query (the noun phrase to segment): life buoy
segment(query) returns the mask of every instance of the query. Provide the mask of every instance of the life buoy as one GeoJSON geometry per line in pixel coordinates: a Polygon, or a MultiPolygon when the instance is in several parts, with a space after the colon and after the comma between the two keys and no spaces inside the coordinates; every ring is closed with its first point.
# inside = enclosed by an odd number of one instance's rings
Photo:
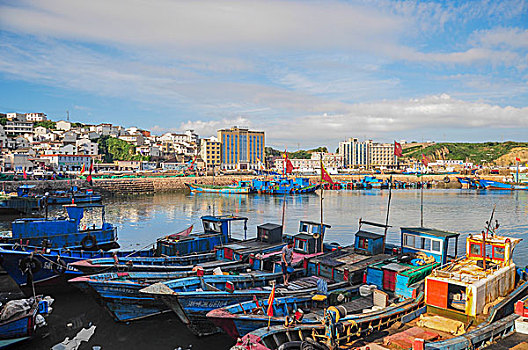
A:
{"type": "Polygon", "coordinates": [[[57,262],[52,264],[52,269],[55,273],[59,275],[63,275],[66,271],[67,270],[67,266],[66,262],[58,257],[57,262]]]}
{"type": "Polygon", "coordinates": [[[31,256],[28,256],[24,258],[19,260],[19,268],[22,272],[24,274],[28,274],[28,272],[31,272],[31,274],[34,274],[41,270],[42,266],[42,264],[40,260],[36,258],[31,256]]]}
{"type": "Polygon", "coordinates": [[[96,248],[97,246],[97,241],[95,237],[90,235],[86,235],[81,241],[81,246],[86,250],[92,250],[96,248]]]}
{"type": "Polygon", "coordinates": [[[443,180],[445,184],[446,183],[449,183],[450,181],[450,180],[449,176],[445,176],[443,180]]]}

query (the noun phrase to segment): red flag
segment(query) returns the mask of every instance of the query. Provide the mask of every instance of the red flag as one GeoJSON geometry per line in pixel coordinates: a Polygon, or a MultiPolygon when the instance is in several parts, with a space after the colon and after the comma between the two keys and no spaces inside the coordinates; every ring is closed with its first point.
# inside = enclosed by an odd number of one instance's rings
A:
{"type": "Polygon", "coordinates": [[[332,179],[326,170],[323,164],[322,159],[320,164],[321,168],[321,180],[322,182],[326,182],[331,184],[335,184],[334,183],[332,179]]]}
{"type": "Polygon", "coordinates": [[[23,178],[26,179],[27,179],[27,174],[25,168],[23,170],[23,178]]]}
{"type": "Polygon", "coordinates": [[[395,141],[394,142],[394,155],[398,157],[402,157],[403,155],[402,145],[399,143],[395,141]]]}
{"type": "Polygon", "coordinates": [[[287,154],[285,151],[284,156],[285,154],[285,174],[289,174],[293,173],[293,169],[294,169],[293,165],[289,159],[287,154]]]}
{"type": "Polygon", "coordinates": [[[270,296],[269,294],[268,302],[267,315],[270,317],[274,316],[273,315],[273,305],[275,293],[275,285],[274,283],[270,296]]]}
{"type": "Polygon", "coordinates": [[[423,165],[428,166],[428,165],[430,161],[430,159],[423,154],[422,155],[422,161],[423,165]]]}
{"type": "MultiPolygon", "coordinates": [[[[89,183],[91,186],[92,184],[92,177],[93,167],[93,163],[90,159],[90,163],[89,174],[86,179],[89,183]]],[[[84,168],[84,163],[83,165],[83,170],[84,168]]]]}
{"type": "Polygon", "coordinates": [[[83,163],[80,173],[82,175],[85,171],[85,164],[83,163]]]}
{"type": "Polygon", "coordinates": [[[179,239],[183,237],[187,237],[191,232],[193,228],[193,225],[190,226],[190,227],[180,232],[167,236],[167,238],[175,239],[179,239]]]}
{"type": "Polygon", "coordinates": [[[522,160],[518,157],[516,157],[516,161],[520,162],[522,160]]]}

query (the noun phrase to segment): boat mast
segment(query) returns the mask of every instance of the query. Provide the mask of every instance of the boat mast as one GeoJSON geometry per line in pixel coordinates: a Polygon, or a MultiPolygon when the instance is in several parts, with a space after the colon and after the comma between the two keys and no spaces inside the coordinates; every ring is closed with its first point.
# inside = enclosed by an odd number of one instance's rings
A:
{"type": "Polygon", "coordinates": [[[323,231],[323,195],[324,191],[323,178],[323,163],[322,161],[323,157],[323,153],[320,153],[320,177],[321,175],[320,184],[321,189],[320,202],[320,231],[321,247],[320,251],[322,251],[323,231]]]}
{"type": "Polygon", "coordinates": [[[482,246],[483,264],[483,269],[486,270],[486,235],[489,233],[491,224],[493,220],[494,213],[495,211],[496,205],[494,205],[491,215],[490,220],[487,222],[485,223],[487,224],[486,231],[482,231],[482,236],[483,242],[482,246]]]}
{"type": "Polygon", "coordinates": [[[392,185],[392,176],[390,176],[389,185],[389,195],[388,200],[386,217],[384,233],[383,246],[383,252],[385,252],[386,239],[388,228],[389,217],[390,209],[391,197],[392,191],[391,193],[392,185]]]}

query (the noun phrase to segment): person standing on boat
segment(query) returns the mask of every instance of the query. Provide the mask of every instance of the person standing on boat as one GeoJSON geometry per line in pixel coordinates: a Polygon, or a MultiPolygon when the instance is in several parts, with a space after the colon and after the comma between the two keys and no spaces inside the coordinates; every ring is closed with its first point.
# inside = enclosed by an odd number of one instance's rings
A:
{"type": "Polygon", "coordinates": [[[287,286],[289,285],[289,278],[291,274],[292,273],[288,270],[292,268],[293,248],[293,240],[289,240],[286,246],[283,247],[282,250],[281,264],[284,280],[284,285],[287,286]]]}

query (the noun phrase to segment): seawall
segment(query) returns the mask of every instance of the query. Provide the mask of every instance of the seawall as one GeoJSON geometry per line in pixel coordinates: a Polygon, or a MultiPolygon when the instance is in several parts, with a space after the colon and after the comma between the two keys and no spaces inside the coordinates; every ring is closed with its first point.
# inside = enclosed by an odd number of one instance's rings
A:
{"type": "MultiPolygon", "coordinates": [[[[180,191],[187,191],[186,183],[195,183],[223,185],[228,185],[240,180],[250,180],[256,177],[249,175],[226,175],[213,177],[212,176],[194,177],[156,177],[132,178],[94,179],[92,188],[97,191],[107,195],[125,195],[180,191]]],[[[0,188],[8,192],[16,191],[17,187],[23,184],[35,185],[35,192],[42,193],[53,190],[68,190],[71,186],[86,187],[90,187],[86,180],[30,180],[28,181],[6,181],[0,182],[0,188]]],[[[446,188],[462,188],[456,178],[457,175],[426,175],[420,178],[412,175],[392,175],[394,181],[413,182],[426,181],[430,181],[434,182],[433,187],[441,189],[446,188]]],[[[346,181],[359,180],[364,176],[360,175],[332,175],[333,181],[346,181]]],[[[502,181],[503,176],[493,175],[481,177],[492,180],[502,181]]],[[[377,178],[384,179],[388,179],[391,175],[376,175],[377,178]]],[[[310,176],[311,181],[315,182],[319,181],[319,176],[310,176]]]]}

